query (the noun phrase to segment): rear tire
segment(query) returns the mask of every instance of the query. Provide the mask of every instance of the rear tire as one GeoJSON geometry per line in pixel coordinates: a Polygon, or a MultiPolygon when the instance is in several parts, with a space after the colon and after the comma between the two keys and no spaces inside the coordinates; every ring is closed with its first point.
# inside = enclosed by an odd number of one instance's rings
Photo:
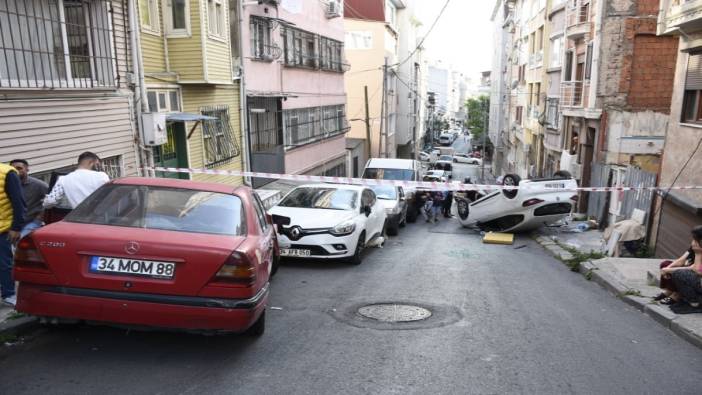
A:
{"type": "Polygon", "coordinates": [[[418,215],[417,209],[414,207],[408,207],[406,215],[406,222],[413,223],[415,223],[417,219],[418,215]]]}
{"type": "Polygon", "coordinates": [[[256,321],[250,328],[246,330],[245,335],[251,337],[258,337],[262,336],[265,332],[265,319],[266,313],[265,308],[256,321]]]}
{"type": "Polygon", "coordinates": [[[270,276],[271,280],[274,277],[278,270],[280,265],[280,260],[281,260],[280,256],[276,255],[274,255],[273,260],[271,267],[271,271],[270,276]]]}
{"type": "Polygon", "coordinates": [[[386,223],[387,226],[385,228],[388,236],[397,236],[399,233],[399,226],[400,228],[399,222],[395,224],[391,224],[387,225],[387,222],[386,223]]]}
{"type": "Polygon", "coordinates": [[[356,246],[354,255],[349,259],[349,262],[353,265],[359,265],[362,263],[363,259],[362,254],[365,247],[365,231],[363,231],[359,237],[359,239],[356,246]]]}

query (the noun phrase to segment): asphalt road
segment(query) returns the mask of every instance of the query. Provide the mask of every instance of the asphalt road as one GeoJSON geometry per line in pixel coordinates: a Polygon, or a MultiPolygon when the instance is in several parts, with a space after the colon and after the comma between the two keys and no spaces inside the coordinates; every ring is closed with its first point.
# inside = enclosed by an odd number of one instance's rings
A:
{"type": "Polygon", "coordinates": [[[412,223],[381,249],[368,250],[364,264],[355,267],[340,263],[287,263],[274,280],[266,334],[257,340],[233,336],[209,337],[174,333],[129,331],[104,327],[80,326],[40,331],[21,345],[1,348],[2,393],[9,394],[438,394],[570,393],[623,394],[663,393],[700,394],[702,352],[553,259],[527,237],[518,238],[515,246],[483,245],[476,233],[459,228],[455,220],[442,220],[439,224],[412,223]],[[422,323],[377,325],[354,314],[358,306],[381,302],[405,302],[427,307],[435,314],[422,323]]]}

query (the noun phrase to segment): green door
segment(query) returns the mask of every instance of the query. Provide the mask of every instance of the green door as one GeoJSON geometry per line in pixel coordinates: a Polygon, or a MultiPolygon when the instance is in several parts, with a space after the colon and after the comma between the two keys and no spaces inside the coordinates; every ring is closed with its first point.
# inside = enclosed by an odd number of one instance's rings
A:
{"type": "MultiPolygon", "coordinates": [[[[153,148],[154,158],[154,162],[157,167],[188,168],[186,145],[185,126],[184,122],[167,122],[167,141],[164,145],[153,148]]],[[[161,172],[156,172],[156,177],[188,179],[188,173],[161,172]]]]}

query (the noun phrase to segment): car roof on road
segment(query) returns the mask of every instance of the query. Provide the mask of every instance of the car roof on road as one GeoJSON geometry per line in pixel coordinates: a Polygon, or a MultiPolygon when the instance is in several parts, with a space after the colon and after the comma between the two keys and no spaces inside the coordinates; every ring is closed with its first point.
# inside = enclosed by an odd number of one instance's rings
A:
{"type": "Polygon", "coordinates": [[[240,187],[217,183],[193,181],[168,178],[156,178],[134,177],[127,177],[125,178],[120,178],[112,181],[113,184],[124,185],[136,185],[153,186],[171,188],[178,188],[204,191],[231,194],[240,187]]]}

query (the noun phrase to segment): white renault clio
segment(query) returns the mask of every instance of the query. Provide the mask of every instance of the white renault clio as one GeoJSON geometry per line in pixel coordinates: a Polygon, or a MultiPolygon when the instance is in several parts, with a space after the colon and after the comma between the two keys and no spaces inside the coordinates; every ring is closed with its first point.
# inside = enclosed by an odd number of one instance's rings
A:
{"type": "Polygon", "coordinates": [[[355,264],[362,263],[362,251],[367,244],[377,238],[383,236],[386,220],[386,212],[373,191],[369,188],[361,186],[324,184],[298,186],[286,195],[278,204],[269,210],[270,215],[278,215],[290,218],[290,225],[278,227],[280,253],[281,257],[289,257],[323,259],[346,259],[355,264]]]}

